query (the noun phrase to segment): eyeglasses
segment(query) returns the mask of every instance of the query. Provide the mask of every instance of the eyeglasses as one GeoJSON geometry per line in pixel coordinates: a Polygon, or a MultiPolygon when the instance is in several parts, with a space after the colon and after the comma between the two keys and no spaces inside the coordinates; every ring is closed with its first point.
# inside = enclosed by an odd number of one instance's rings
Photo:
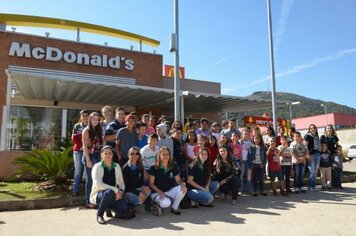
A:
{"type": "Polygon", "coordinates": [[[131,152],[130,154],[131,156],[135,155],[139,155],[139,153],[137,152],[131,152]]]}

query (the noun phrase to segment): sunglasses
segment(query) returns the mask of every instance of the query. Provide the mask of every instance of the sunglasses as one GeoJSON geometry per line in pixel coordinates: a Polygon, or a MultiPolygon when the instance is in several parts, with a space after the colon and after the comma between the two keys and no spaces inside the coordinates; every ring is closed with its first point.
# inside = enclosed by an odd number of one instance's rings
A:
{"type": "Polygon", "coordinates": [[[129,154],[132,156],[133,155],[139,155],[139,153],[137,152],[133,152],[129,154]]]}

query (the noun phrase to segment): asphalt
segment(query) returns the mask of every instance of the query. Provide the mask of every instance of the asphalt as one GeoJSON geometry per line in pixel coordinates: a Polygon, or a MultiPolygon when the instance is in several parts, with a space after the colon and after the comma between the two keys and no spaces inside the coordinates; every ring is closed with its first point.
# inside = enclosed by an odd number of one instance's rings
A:
{"type": "Polygon", "coordinates": [[[270,193],[267,197],[254,197],[243,195],[239,197],[237,205],[230,205],[231,199],[216,199],[213,208],[200,207],[196,209],[182,210],[182,216],[175,216],[166,209],[161,217],[157,217],[141,209],[135,218],[131,220],[109,219],[106,225],[99,225],[96,221],[96,211],[78,207],[23,211],[0,212],[0,235],[108,235],[112,234],[123,235],[206,235],[315,235],[356,235],[356,183],[344,183],[345,190],[341,191],[323,192],[319,191],[302,194],[293,194],[288,197],[274,196],[270,193]]]}

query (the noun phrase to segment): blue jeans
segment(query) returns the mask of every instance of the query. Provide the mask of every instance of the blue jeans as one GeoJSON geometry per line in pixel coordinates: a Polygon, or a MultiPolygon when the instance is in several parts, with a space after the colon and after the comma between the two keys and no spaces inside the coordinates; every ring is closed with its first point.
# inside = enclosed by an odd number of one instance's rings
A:
{"type": "MultiPolygon", "coordinates": [[[[92,185],[92,176],[91,174],[92,168],[88,168],[86,164],[86,159],[83,153],[82,160],[82,161],[85,167],[86,173],[86,177],[85,192],[86,205],[90,204],[90,196],[92,185]]],[[[89,154],[90,159],[93,166],[100,161],[100,154],[98,151],[97,153],[89,154]]]]}
{"type": "Polygon", "coordinates": [[[297,163],[293,164],[294,169],[294,173],[295,189],[296,191],[300,191],[303,185],[303,181],[305,170],[305,165],[303,163],[295,164],[297,163]]]}
{"type": "Polygon", "coordinates": [[[216,181],[212,181],[210,184],[209,189],[209,191],[210,192],[199,189],[192,189],[188,191],[187,192],[187,197],[191,199],[193,201],[200,203],[207,204],[211,203],[214,199],[214,198],[213,194],[218,190],[219,186],[218,182],[216,181]]]}
{"type": "Polygon", "coordinates": [[[104,212],[107,210],[113,210],[116,212],[124,211],[128,206],[128,204],[126,200],[125,199],[115,200],[115,193],[114,191],[110,189],[105,189],[107,190],[100,191],[98,192],[96,200],[96,205],[99,207],[97,211],[97,216],[103,216],[104,212]]]}
{"type": "Polygon", "coordinates": [[[253,180],[254,192],[257,192],[259,186],[259,191],[262,192],[264,191],[264,175],[265,169],[263,165],[257,164],[252,164],[252,170],[253,180]]]}
{"type": "Polygon", "coordinates": [[[315,189],[316,185],[316,179],[317,171],[320,165],[320,153],[318,152],[311,155],[311,159],[308,163],[309,176],[308,181],[308,189],[315,189]]]}
{"type": "Polygon", "coordinates": [[[285,181],[285,187],[286,191],[290,191],[290,176],[291,168],[293,168],[289,165],[282,165],[281,167],[283,178],[285,181]]]}
{"type": "Polygon", "coordinates": [[[241,170],[240,177],[241,181],[241,185],[239,189],[239,192],[243,192],[244,188],[244,178],[246,174],[246,187],[248,192],[252,192],[252,185],[251,180],[248,180],[248,175],[249,167],[247,161],[242,161],[241,170]]]}
{"type": "Polygon", "coordinates": [[[73,193],[77,193],[79,190],[80,181],[81,181],[84,169],[84,166],[82,162],[83,151],[73,152],[74,166],[75,167],[74,174],[73,189],[73,193]]]}

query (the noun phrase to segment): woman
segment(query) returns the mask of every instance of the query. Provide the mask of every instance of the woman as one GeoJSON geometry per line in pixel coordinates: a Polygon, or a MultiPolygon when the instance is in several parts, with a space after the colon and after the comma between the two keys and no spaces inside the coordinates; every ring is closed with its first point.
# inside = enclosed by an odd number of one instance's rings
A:
{"type": "Polygon", "coordinates": [[[332,125],[327,125],[327,127],[325,129],[325,134],[321,136],[321,140],[322,144],[324,141],[327,145],[331,155],[333,155],[337,153],[337,148],[338,142],[339,140],[335,131],[332,125]]]}
{"type": "Polygon", "coordinates": [[[311,191],[315,191],[316,183],[316,175],[320,165],[320,158],[321,144],[319,138],[318,131],[317,127],[313,124],[310,124],[308,130],[307,134],[304,136],[304,140],[309,152],[309,155],[307,159],[308,160],[307,164],[309,172],[308,185],[308,190],[311,191]]]}
{"type": "Polygon", "coordinates": [[[187,136],[185,140],[185,144],[183,150],[185,157],[188,163],[188,164],[192,162],[193,161],[195,157],[193,149],[197,144],[197,136],[194,130],[188,130],[187,132],[187,136]]]}
{"type": "Polygon", "coordinates": [[[237,205],[237,198],[238,192],[240,185],[240,181],[239,170],[232,158],[229,151],[227,146],[220,146],[218,150],[218,155],[214,164],[215,168],[215,179],[219,184],[219,189],[222,194],[226,195],[231,192],[232,198],[232,205],[237,205]]]}
{"type": "Polygon", "coordinates": [[[104,138],[106,130],[106,129],[109,124],[114,120],[113,116],[112,109],[110,106],[106,105],[107,106],[102,107],[101,112],[103,118],[104,118],[100,123],[102,130],[102,134],[104,138]]]}
{"type": "Polygon", "coordinates": [[[252,171],[254,191],[253,194],[254,197],[258,196],[257,192],[259,186],[260,195],[265,196],[268,194],[264,192],[264,170],[267,160],[266,154],[267,150],[266,146],[264,145],[263,140],[261,135],[256,135],[253,139],[253,144],[250,148],[250,152],[248,153],[249,167],[250,171],[252,171]]]}
{"type": "Polygon", "coordinates": [[[113,151],[111,147],[107,145],[102,148],[101,153],[101,162],[95,164],[92,171],[93,181],[93,187],[90,196],[90,202],[99,206],[97,212],[97,222],[100,224],[107,224],[103,216],[104,212],[114,210],[115,212],[115,217],[119,217],[119,214],[127,210],[128,208],[128,203],[123,198],[124,191],[125,187],[120,166],[112,160],[113,155],[113,151]]]}
{"type": "MultiPolygon", "coordinates": [[[[146,202],[146,200],[151,193],[150,188],[144,184],[144,171],[142,162],[142,158],[138,147],[133,147],[129,149],[128,154],[129,159],[127,163],[123,167],[122,171],[125,184],[125,195],[129,203],[130,203],[136,206],[146,202]]],[[[144,208],[148,211],[149,207],[144,208]]],[[[149,206],[149,200],[146,204],[149,206]]]]}
{"type": "Polygon", "coordinates": [[[190,167],[188,171],[188,179],[187,181],[188,185],[188,189],[187,196],[191,199],[192,203],[191,207],[195,208],[199,207],[195,204],[197,203],[211,208],[214,198],[213,194],[218,190],[219,186],[218,181],[211,181],[211,171],[209,157],[207,148],[202,148],[198,153],[194,161],[190,167]]]}
{"type": "Polygon", "coordinates": [[[156,163],[150,168],[149,175],[149,187],[155,192],[151,194],[151,197],[154,202],[154,206],[153,213],[158,216],[162,214],[162,208],[167,208],[171,205],[171,212],[176,215],[182,215],[178,208],[181,201],[186,193],[187,189],[184,183],[180,177],[179,172],[176,166],[174,166],[170,153],[170,149],[167,147],[161,147],[157,157],[156,163]]]}
{"type": "Polygon", "coordinates": [[[102,135],[102,130],[100,126],[100,122],[99,113],[94,112],[89,115],[88,121],[88,125],[83,131],[82,137],[83,149],[83,153],[82,162],[85,167],[86,173],[85,197],[86,201],[86,208],[95,208],[96,206],[90,203],[89,199],[92,186],[92,177],[91,172],[94,165],[100,161],[100,148],[103,142],[102,135]]]}

